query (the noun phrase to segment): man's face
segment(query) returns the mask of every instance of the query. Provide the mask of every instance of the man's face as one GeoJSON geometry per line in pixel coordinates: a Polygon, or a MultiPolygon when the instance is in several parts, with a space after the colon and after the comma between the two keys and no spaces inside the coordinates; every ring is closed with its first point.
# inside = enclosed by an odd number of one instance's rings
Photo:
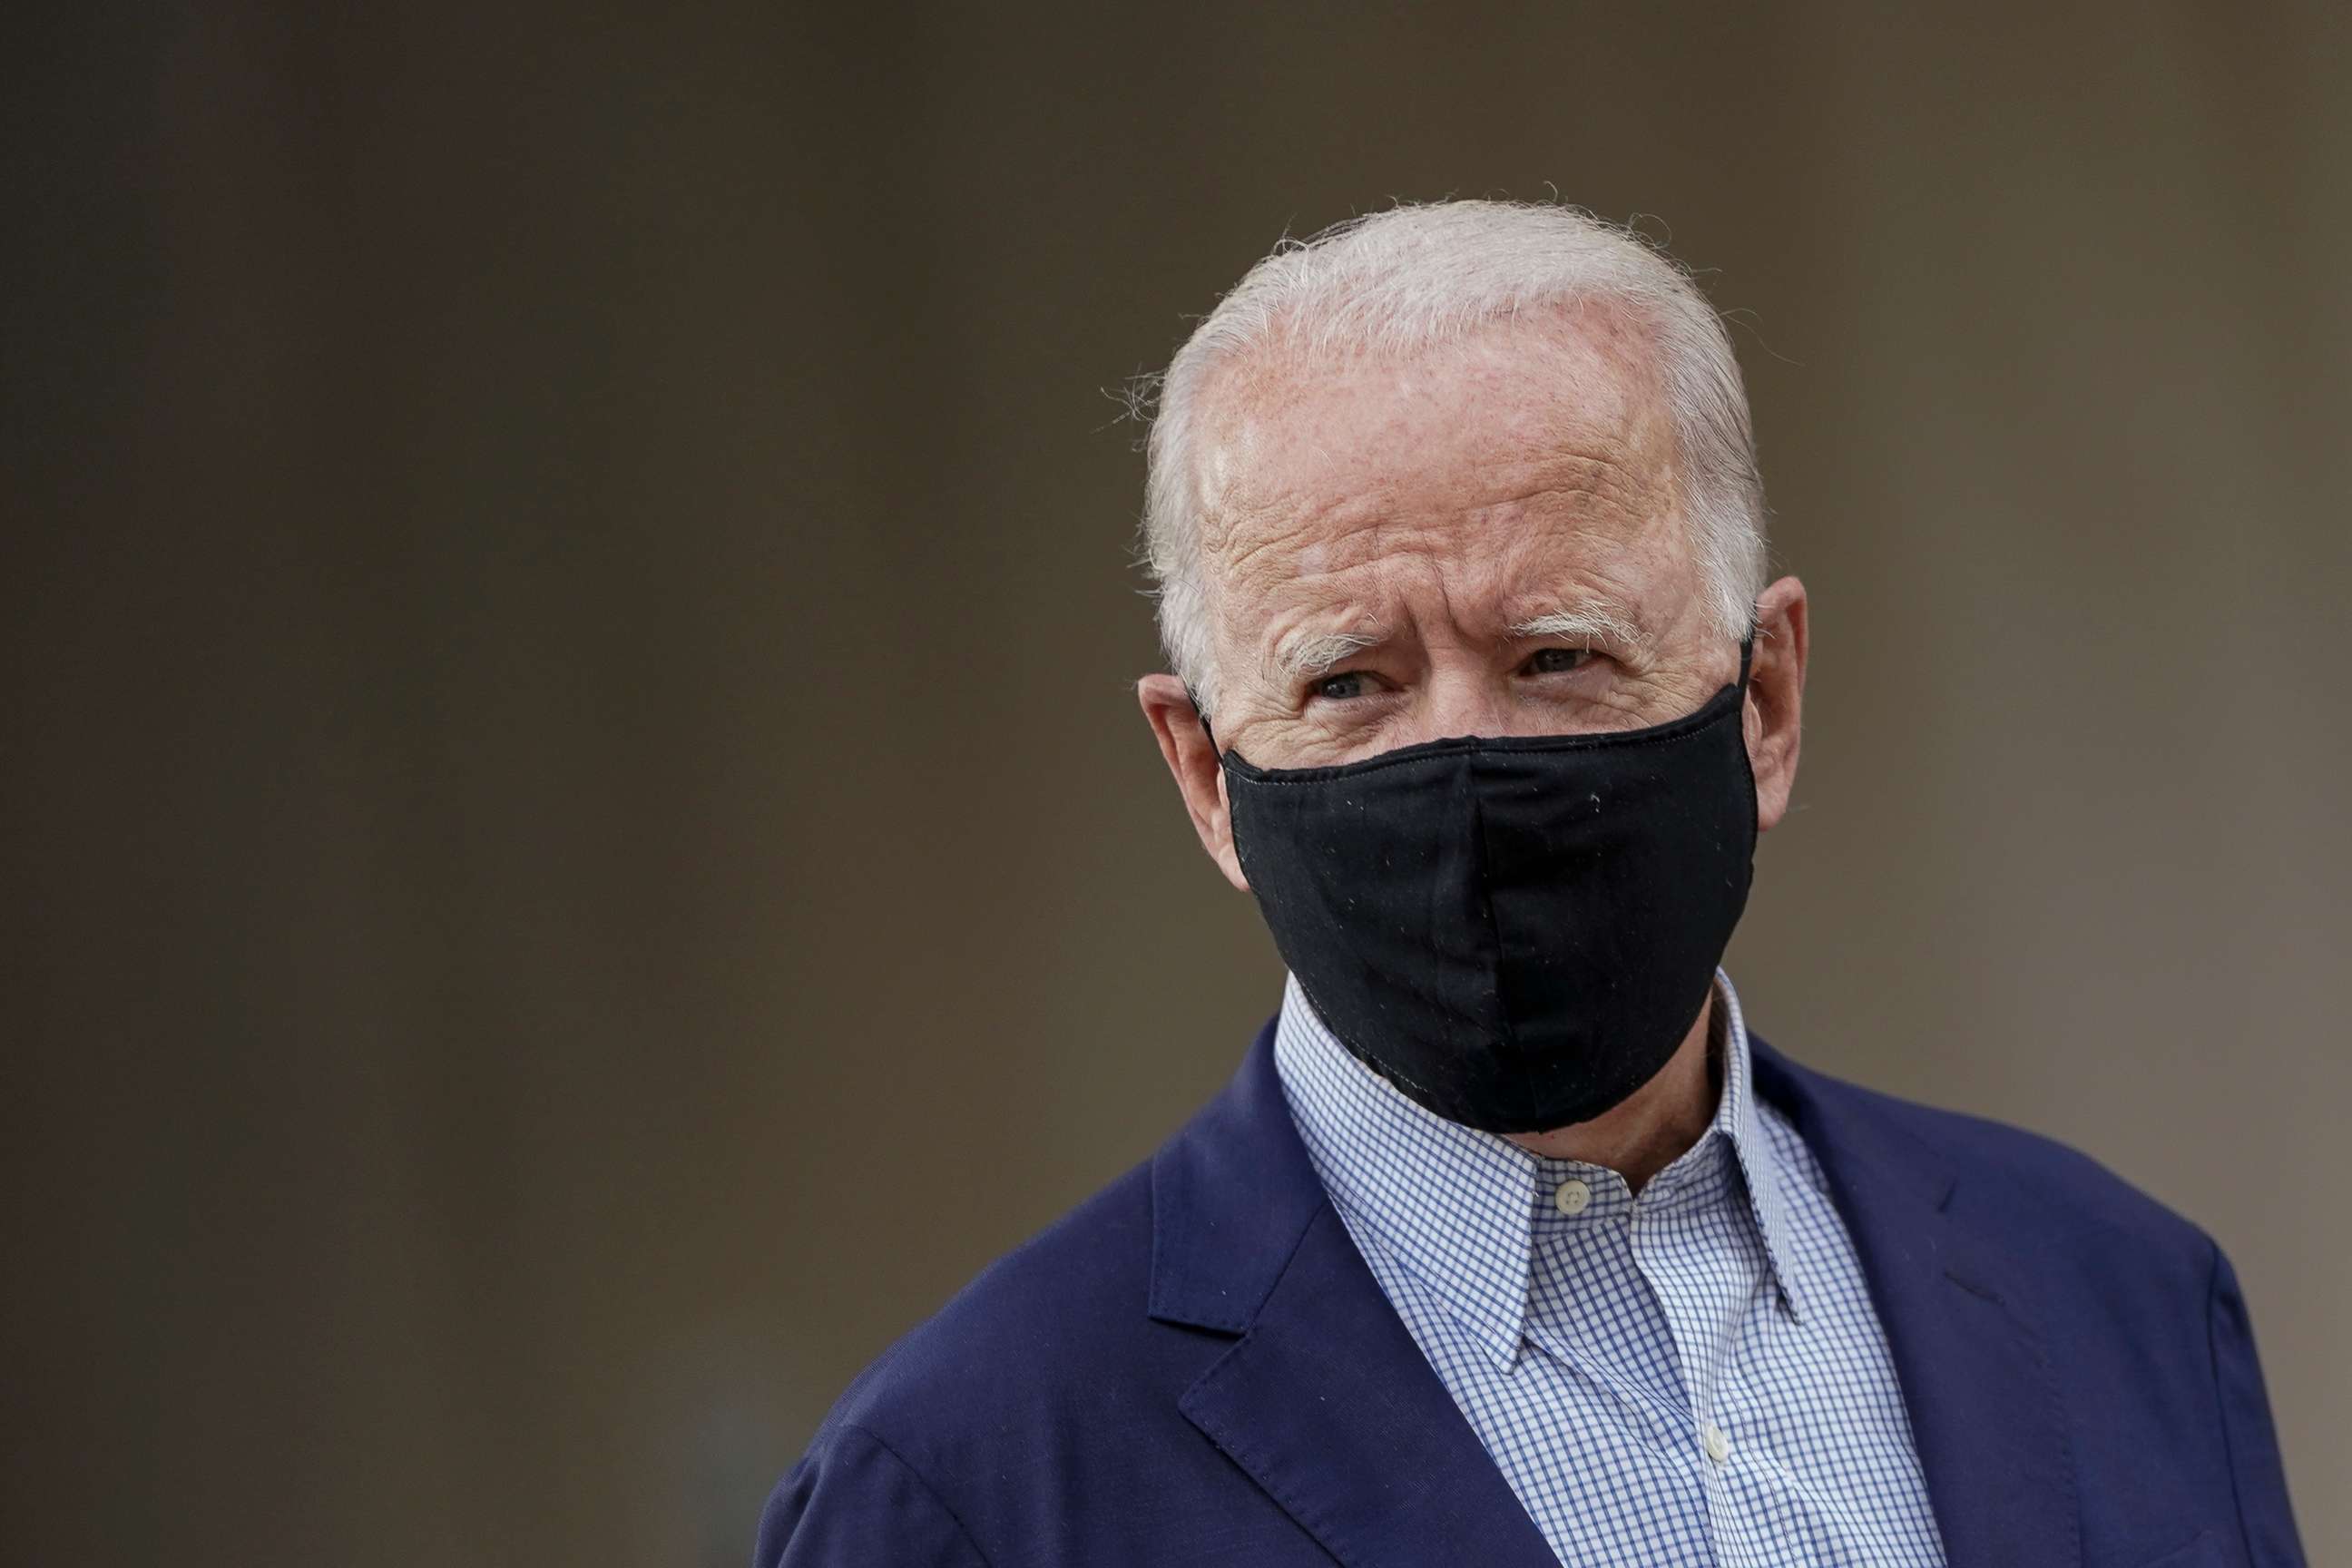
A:
{"type": "MultiPolygon", "coordinates": [[[[1415,356],[1318,360],[1272,353],[1224,367],[1201,392],[1203,563],[1220,687],[1213,746],[1174,676],[1145,677],[1138,694],[1204,847],[1236,886],[1246,886],[1233,844],[1218,745],[1267,769],[1331,764],[1443,737],[1535,735],[1638,729],[1689,714],[1738,676],[1738,647],[1710,619],[1706,577],[1693,552],[1671,423],[1644,333],[1619,315],[1591,310],[1529,312],[1415,356]]],[[[1787,577],[1759,596],[1755,658],[1743,724],[1757,783],[1759,830],[1780,820],[1795,773],[1807,636],[1804,588],[1787,577]]]]}
{"type": "Polygon", "coordinates": [[[1234,367],[1205,389],[1204,551],[1220,679],[1217,740],[1262,767],[1337,763],[1438,737],[1531,735],[1639,728],[1688,713],[1737,675],[1737,646],[1711,625],[1680,495],[1672,428],[1640,333],[1617,320],[1590,312],[1497,323],[1458,343],[1407,359],[1253,362],[1234,367]]]}

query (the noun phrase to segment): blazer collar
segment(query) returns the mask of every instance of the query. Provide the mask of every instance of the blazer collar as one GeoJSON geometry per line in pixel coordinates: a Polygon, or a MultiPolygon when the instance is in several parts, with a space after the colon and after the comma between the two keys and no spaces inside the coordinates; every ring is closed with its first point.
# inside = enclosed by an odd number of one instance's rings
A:
{"type": "Polygon", "coordinates": [[[1259,1036],[1231,1088],[1162,1150],[1153,1162],[1154,1243],[1149,1310],[1157,1320],[1241,1336],[1179,1400],[1181,1412],[1347,1568],[1423,1568],[1434,1562],[1468,1562],[1505,1568],[1548,1568],[1556,1562],[1543,1538],[1378,1287],[1327,1198],[1292,1122],[1273,1061],[1271,1023],[1259,1036]]]}
{"type": "Polygon", "coordinates": [[[1990,1173],[1961,1177],[1937,1152],[1906,1129],[1893,1106],[1873,1092],[1802,1068],[1751,1036],[1758,1093],[1787,1114],[1824,1170],[1833,1201],[1852,1234],[1892,1355],[1950,1568],[1987,1568],[2026,1562],[2067,1568],[2081,1562],[2080,1520],[2065,1415],[2033,1300],[2033,1270],[1969,1204],[1969,1184],[2001,1179],[1990,1173]]]}
{"type": "Polygon", "coordinates": [[[1274,1023],[1271,1019],[1260,1032],[1233,1082],[1156,1154],[1152,1163],[1153,1237],[1150,1315],[1161,1321],[1238,1334],[1248,1331],[1311,1219],[1327,1200],[1288,1112],[1273,1060],[1274,1023]]]}

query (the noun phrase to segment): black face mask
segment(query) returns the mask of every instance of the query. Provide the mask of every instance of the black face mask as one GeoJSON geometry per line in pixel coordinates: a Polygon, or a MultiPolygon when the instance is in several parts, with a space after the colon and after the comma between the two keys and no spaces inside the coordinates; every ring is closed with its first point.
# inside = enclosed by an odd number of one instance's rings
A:
{"type": "Polygon", "coordinates": [[[1238,858],[1283,958],[1325,1023],[1351,1052],[1419,1103],[1447,1119],[1496,1133],[1544,1131],[1590,1120],[1621,1102],[1664,1066],[1697,1018],[1749,889],[1758,803],[1741,724],[1751,643],[1742,643],[1739,678],[1687,717],[1641,731],[1550,737],[1444,739],[1335,766],[1266,771],[1227,751],[1222,758],[1238,858]]]}

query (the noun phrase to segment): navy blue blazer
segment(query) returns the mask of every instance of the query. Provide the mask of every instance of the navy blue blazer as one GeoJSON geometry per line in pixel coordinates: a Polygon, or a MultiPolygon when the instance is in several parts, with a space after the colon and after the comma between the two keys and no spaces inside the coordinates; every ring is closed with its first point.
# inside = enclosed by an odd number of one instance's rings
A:
{"type": "MultiPolygon", "coordinates": [[[[1327,1197],[1297,1134],[1274,1068],[1269,1024],[1232,1084],[1149,1161],[990,1268],[854,1382],[768,1505],[756,1544],[756,1568],[1227,1565],[1533,1568],[1555,1562],[1544,1541],[1379,1289],[1327,1197]]],[[[1799,1067],[1755,1040],[1757,1091],[1789,1116],[1818,1156],[1857,1246],[1892,1351],[1951,1568],[2276,1568],[2303,1562],[2245,1310],[2231,1268],[2209,1237],[2079,1154],[2020,1130],[1895,1100],[1799,1067]]]]}

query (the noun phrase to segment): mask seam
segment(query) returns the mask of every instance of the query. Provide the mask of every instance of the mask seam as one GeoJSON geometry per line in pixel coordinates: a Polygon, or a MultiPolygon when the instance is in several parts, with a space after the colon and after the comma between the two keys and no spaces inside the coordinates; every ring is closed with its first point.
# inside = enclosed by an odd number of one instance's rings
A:
{"type": "MultiPolygon", "coordinates": [[[[1498,918],[1494,908],[1494,879],[1489,870],[1494,859],[1490,849],[1485,805],[1474,772],[1465,781],[1475,824],[1475,839],[1478,859],[1476,869],[1481,906],[1485,914],[1491,954],[1489,968],[1496,980],[1496,1031],[1515,1058],[1520,1048],[1508,1004],[1503,994],[1505,961],[1498,918]]],[[[1464,758],[1468,766],[1475,770],[1477,756],[1471,752],[1464,758]]]]}

